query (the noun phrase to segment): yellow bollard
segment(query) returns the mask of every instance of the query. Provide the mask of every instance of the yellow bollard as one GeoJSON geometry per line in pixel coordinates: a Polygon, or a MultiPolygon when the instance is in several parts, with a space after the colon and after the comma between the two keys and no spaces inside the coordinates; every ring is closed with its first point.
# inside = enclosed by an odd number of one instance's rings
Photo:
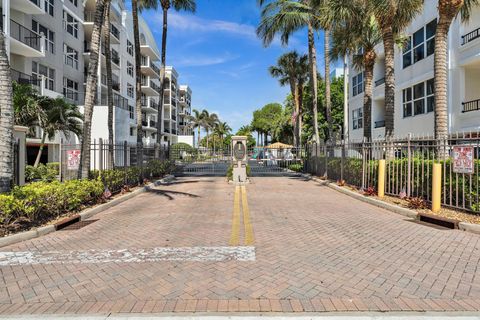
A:
{"type": "Polygon", "coordinates": [[[385,170],[386,164],[385,159],[381,159],[380,161],[379,159],[378,172],[378,197],[383,198],[385,193],[385,170]]]}
{"type": "Polygon", "coordinates": [[[440,210],[441,206],[441,196],[442,168],[440,163],[435,163],[433,164],[432,189],[432,210],[433,212],[437,212],[440,210]]]}

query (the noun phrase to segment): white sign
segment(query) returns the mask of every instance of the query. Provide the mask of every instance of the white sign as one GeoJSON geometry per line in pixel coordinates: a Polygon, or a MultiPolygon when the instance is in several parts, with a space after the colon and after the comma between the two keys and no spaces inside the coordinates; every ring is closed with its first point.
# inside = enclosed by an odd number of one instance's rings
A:
{"type": "Polygon", "coordinates": [[[456,173],[463,173],[472,174],[474,171],[474,148],[470,146],[453,146],[453,171],[456,173]]]}
{"type": "Polygon", "coordinates": [[[77,149],[73,150],[67,150],[67,169],[70,170],[77,170],[79,169],[80,157],[80,153],[81,151],[77,149]]]}

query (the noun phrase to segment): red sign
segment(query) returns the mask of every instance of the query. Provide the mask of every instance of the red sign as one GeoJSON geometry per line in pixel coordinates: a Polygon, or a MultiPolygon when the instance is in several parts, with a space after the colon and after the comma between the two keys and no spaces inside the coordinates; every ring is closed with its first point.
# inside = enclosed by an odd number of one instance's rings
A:
{"type": "Polygon", "coordinates": [[[67,150],[67,169],[70,170],[77,170],[79,169],[80,157],[80,150],[76,149],[77,150],[67,150]]]}
{"type": "Polygon", "coordinates": [[[470,146],[453,146],[453,171],[456,173],[463,173],[472,174],[474,171],[474,148],[470,146]]]}

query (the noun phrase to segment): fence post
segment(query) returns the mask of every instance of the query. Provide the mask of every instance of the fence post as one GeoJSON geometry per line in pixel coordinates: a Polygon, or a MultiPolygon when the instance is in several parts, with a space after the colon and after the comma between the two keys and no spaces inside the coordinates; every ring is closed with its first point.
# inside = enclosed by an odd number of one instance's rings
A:
{"type": "Polygon", "coordinates": [[[441,206],[441,189],[442,175],[442,171],[441,164],[439,163],[435,163],[433,164],[432,181],[432,210],[433,212],[437,212],[440,210],[441,206]]]}
{"type": "Polygon", "coordinates": [[[154,148],[155,152],[154,150],[154,157],[157,161],[159,159],[160,155],[159,148],[160,150],[160,145],[157,143],[155,143],[154,148]]]}
{"type": "Polygon", "coordinates": [[[103,139],[101,138],[99,138],[99,171],[101,172],[103,169],[103,160],[104,162],[103,155],[103,139]]]}
{"type": "Polygon", "coordinates": [[[411,135],[409,132],[407,139],[407,183],[407,187],[406,196],[409,197],[411,196],[411,135]]]}
{"type": "Polygon", "coordinates": [[[126,185],[128,184],[127,177],[127,156],[128,158],[127,149],[127,141],[124,141],[123,146],[123,154],[124,160],[123,158],[124,172],[124,185],[126,185]]]}
{"type": "Polygon", "coordinates": [[[365,189],[365,179],[366,169],[366,165],[365,156],[366,158],[365,149],[365,136],[362,140],[362,189],[365,189]]]}
{"type": "Polygon", "coordinates": [[[345,140],[342,139],[341,142],[341,168],[340,181],[343,182],[344,180],[344,168],[345,150],[345,140]]]}
{"type": "Polygon", "coordinates": [[[385,159],[381,159],[379,160],[378,169],[378,185],[377,189],[378,191],[378,196],[379,198],[383,198],[385,194],[385,175],[386,161],[385,159]]]}

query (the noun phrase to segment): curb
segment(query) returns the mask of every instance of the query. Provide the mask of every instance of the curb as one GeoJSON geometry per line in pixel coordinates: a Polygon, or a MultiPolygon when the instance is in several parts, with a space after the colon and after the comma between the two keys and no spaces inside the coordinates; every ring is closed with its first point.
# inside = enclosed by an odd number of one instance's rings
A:
{"type": "Polygon", "coordinates": [[[480,234],[480,225],[476,224],[473,224],[465,222],[459,222],[459,229],[465,231],[477,234],[480,234]]]}
{"type": "MultiPolygon", "coordinates": [[[[158,184],[164,184],[174,179],[174,175],[168,175],[163,178],[147,185],[139,189],[127,194],[114,199],[106,203],[96,206],[98,207],[83,210],[79,215],[80,217],[80,221],[83,221],[103,211],[120,204],[140,194],[145,192],[153,187],[158,184]]],[[[0,247],[2,247],[39,237],[56,231],[56,228],[54,224],[41,227],[31,230],[7,236],[0,239],[0,247]]]]}
{"type": "Polygon", "coordinates": [[[352,197],[363,202],[368,203],[377,207],[379,207],[415,220],[418,219],[418,213],[410,209],[404,208],[372,198],[366,197],[353,191],[338,186],[331,182],[326,180],[322,180],[312,176],[303,174],[302,176],[311,180],[319,183],[332,189],[352,197]]]}

